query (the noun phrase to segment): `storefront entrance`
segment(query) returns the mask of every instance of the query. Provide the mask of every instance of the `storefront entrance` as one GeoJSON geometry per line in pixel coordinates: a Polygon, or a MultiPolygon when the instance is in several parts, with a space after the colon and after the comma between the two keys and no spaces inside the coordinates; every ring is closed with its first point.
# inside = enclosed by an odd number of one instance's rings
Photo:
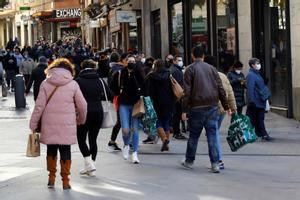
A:
{"type": "Polygon", "coordinates": [[[289,0],[284,0],[280,1],[276,0],[270,0],[258,1],[252,0],[253,20],[253,55],[261,60],[263,68],[262,72],[263,74],[269,82],[269,86],[272,92],[271,104],[274,109],[284,115],[291,117],[293,116],[292,109],[292,92],[291,65],[290,46],[289,0]]]}
{"type": "Polygon", "coordinates": [[[237,11],[237,0],[193,0],[189,1],[175,0],[169,0],[169,18],[170,26],[169,24],[170,34],[170,52],[175,55],[178,54],[185,57],[186,64],[191,63],[191,51],[193,47],[201,45],[205,49],[207,54],[215,55],[218,59],[218,66],[222,71],[227,72],[232,65],[235,59],[238,59],[238,52],[237,23],[237,19],[236,15],[237,11]]]}

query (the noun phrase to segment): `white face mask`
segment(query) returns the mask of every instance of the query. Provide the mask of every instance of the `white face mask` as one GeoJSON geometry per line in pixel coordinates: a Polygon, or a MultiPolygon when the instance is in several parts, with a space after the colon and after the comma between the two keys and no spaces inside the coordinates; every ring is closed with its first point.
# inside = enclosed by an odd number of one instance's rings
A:
{"type": "Polygon", "coordinates": [[[142,58],[141,61],[143,64],[145,63],[146,59],[144,58],[142,58]]]}
{"type": "Polygon", "coordinates": [[[179,61],[178,64],[179,67],[183,67],[184,64],[183,61],[179,61]]]}
{"type": "Polygon", "coordinates": [[[241,70],[236,70],[234,71],[238,74],[241,74],[241,70]]]}
{"type": "Polygon", "coordinates": [[[261,64],[257,64],[256,66],[256,70],[258,70],[258,72],[261,68],[261,64]]]}

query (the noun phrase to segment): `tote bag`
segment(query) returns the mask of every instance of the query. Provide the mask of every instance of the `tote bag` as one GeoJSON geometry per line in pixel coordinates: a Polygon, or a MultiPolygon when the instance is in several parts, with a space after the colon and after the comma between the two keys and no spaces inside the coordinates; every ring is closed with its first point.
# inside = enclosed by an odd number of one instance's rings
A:
{"type": "Polygon", "coordinates": [[[28,157],[36,157],[40,156],[40,138],[39,134],[35,133],[31,133],[30,135],[29,133],[28,139],[26,155],[28,157]]]}
{"type": "Polygon", "coordinates": [[[101,82],[105,96],[105,102],[102,102],[103,110],[103,119],[102,123],[101,128],[110,128],[114,126],[114,123],[111,111],[112,106],[110,102],[108,101],[107,92],[104,84],[102,80],[103,79],[99,79],[101,82]]]}

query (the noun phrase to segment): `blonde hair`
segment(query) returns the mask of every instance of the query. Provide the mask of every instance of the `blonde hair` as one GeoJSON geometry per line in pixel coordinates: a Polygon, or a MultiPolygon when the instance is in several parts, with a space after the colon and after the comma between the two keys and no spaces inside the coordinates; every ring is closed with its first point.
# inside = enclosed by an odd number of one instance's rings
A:
{"type": "Polygon", "coordinates": [[[64,58],[60,58],[55,60],[45,69],[45,74],[48,75],[49,71],[50,70],[54,68],[62,68],[70,71],[73,77],[75,76],[75,67],[68,59],[64,58]]]}

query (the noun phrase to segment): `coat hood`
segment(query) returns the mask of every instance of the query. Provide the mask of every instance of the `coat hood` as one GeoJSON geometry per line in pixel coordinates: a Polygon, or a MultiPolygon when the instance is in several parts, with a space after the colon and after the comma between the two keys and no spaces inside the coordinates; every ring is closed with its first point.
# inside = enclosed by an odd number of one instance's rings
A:
{"type": "Polygon", "coordinates": [[[112,73],[113,72],[114,72],[122,70],[124,68],[123,65],[122,65],[118,63],[110,63],[112,73]]]}
{"type": "Polygon", "coordinates": [[[73,80],[73,77],[70,71],[67,70],[62,68],[52,68],[54,69],[50,69],[47,76],[46,81],[56,86],[62,86],[67,84],[73,80]]]}
{"type": "Polygon", "coordinates": [[[170,72],[171,71],[164,69],[158,72],[154,72],[153,75],[153,79],[157,81],[162,81],[169,80],[170,78],[170,72]]]}
{"type": "Polygon", "coordinates": [[[98,79],[99,77],[99,76],[96,70],[94,69],[89,68],[82,70],[79,75],[80,78],[91,79],[98,79]]]}

